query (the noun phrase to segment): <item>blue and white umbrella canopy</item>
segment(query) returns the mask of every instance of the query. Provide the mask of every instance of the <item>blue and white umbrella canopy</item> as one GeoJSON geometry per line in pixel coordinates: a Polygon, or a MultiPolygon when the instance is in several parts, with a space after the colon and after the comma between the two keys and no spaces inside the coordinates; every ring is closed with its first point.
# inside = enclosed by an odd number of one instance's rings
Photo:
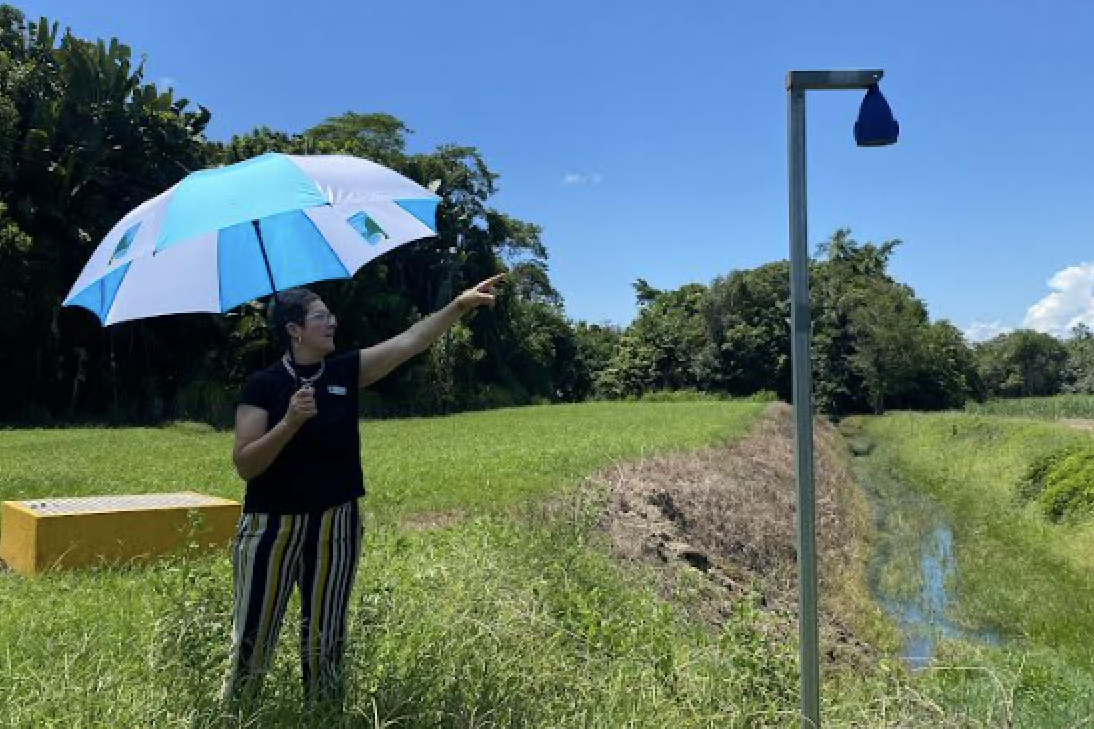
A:
{"type": "Polygon", "coordinates": [[[296,156],[270,153],[234,165],[192,173],[170,189],[133,210],[114,227],[93,254],[63,303],[88,309],[105,325],[136,319],[183,312],[222,312],[273,292],[321,280],[351,277],[365,263],[406,242],[436,235],[436,211],[440,198],[425,188],[381,165],[351,156],[296,156]]]}

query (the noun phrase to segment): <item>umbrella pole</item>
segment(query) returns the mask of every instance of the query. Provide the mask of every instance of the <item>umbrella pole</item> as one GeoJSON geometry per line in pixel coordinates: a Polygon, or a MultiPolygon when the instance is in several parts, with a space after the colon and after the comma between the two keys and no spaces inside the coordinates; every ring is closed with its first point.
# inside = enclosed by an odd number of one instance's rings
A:
{"type": "MultiPolygon", "coordinates": [[[[259,220],[255,219],[252,222],[258,241],[260,249],[268,276],[273,298],[278,305],[280,305],[280,301],[266,250],[264,244],[260,228],[259,220]]],[[[289,342],[288,351],[290,362],[294,372],[297,368],[291,342],[289,342]]]]}

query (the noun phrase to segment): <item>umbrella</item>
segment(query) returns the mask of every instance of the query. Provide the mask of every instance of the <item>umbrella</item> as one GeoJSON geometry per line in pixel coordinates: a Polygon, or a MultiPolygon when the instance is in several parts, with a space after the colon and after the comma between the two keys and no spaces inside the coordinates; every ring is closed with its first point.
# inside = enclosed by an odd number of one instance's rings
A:
{"type": "Polygon", "coordinates": [[[225,312],[241,304],[295,286],[321,280],[348,278],[373,258],[410,241],[436,235],[438,195],[395,172],[365,159],[340,155],[300,156],[270,153],[232,165],[192,173],[170,189],[134,209],[117,224],[98,246],[62,304],[87,308],[106,326],[130,320],[184,312],[225,312]]]}

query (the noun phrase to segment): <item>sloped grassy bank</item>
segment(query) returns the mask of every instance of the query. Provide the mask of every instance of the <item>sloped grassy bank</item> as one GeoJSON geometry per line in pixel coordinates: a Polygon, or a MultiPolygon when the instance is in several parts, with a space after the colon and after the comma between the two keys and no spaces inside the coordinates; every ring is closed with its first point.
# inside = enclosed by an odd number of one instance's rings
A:
{"type": "Polygon", "coordinates": [[[1055,521],[1040,502],[1028,492],[1030,473],[1051,454],[1083,452],[1091,436],[1053,424],[1020,419],[953,413],[934,414],[900,413],[877,418],[853,418],[842,425],[863,456],[864,480],[895,482],[911,496],[922,497],[937,505],[952,537],[953,574],[945,589],[953,597],[943,618],[968,631],[988,630],[1001,641],[997,648],[974,642],[942,640],[935,665],[919,682],[950,715],[963,711],[974,717],[989,717],[999,726],[1073,727],[1094,721],[1094,572],[1094,523],[1080,516],[1055,521]]]}

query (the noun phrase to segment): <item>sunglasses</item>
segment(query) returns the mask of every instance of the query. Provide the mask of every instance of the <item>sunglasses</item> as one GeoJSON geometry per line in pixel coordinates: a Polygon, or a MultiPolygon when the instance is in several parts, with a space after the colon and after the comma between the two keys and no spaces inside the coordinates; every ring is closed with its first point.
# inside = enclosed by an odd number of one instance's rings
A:
{"type": "Polygon", "coordinates": [[[305,319],[314,321],[329,325],[333,325],[337,322],[337,318],[333,313],[327,312],[316,312],[306,316],[305,319]]]}

